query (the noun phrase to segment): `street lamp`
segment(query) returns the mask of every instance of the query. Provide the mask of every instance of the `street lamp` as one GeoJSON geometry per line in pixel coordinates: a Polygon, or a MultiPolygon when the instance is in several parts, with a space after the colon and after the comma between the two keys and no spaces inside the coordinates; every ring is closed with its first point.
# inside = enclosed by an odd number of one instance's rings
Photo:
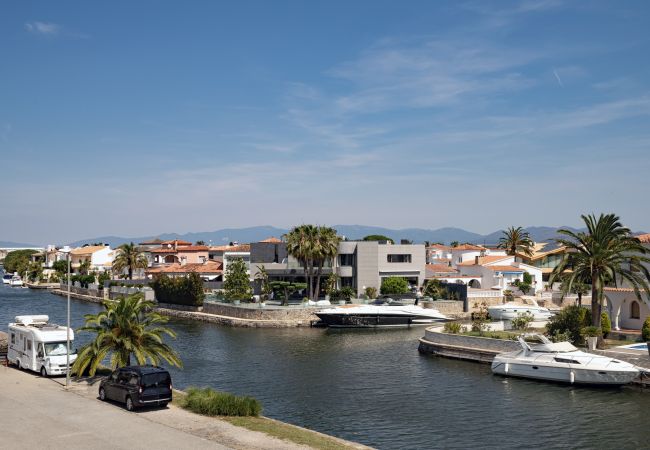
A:
{"type": "Polygon", "coordinates": [[[66,346],[66,389],[69,388],[70,382],[70,314],[70,303],[71,281],[71,250],[69,246],[64,246],[62,252],[66,254],[67,264],[67,313],[66,346]]]}

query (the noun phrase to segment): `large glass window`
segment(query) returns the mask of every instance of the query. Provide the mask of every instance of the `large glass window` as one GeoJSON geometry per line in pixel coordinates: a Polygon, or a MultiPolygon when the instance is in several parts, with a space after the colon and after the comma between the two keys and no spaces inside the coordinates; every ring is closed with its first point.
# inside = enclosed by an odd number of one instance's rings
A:
{"type": "Polygon", "coordinates": [[[46,355],[51,356],[57,356],[64,355],[68,352],[66,351],[67,347],[67,342],[51,342],[49,343],[45,343],[45,351],[46,355]]]}
{"type": "Polygon", "coordinates": [[[410,254],[388,254],[387,257],[387,262],[392,263],[411,263],[412,261],[412,255],[410,254]]]}
{"type": "Polygon", "coordinates": [[[353,266],[354,264],[354,254],[340,254],[339,257],[339,262],[340,266],[353,266]]]}

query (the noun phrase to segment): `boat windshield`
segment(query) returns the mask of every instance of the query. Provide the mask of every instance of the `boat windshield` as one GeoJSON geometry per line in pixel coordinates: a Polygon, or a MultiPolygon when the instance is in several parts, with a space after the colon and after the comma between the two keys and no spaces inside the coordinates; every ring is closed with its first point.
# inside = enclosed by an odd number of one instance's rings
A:
{"type": "Polygon", "coordinates": [[[61,342],[52,342],[44,344],[45,350],[46,355],[51,356],[55,356],[66,355],[66,348],[67,346],[65,341],[61,342]]]}

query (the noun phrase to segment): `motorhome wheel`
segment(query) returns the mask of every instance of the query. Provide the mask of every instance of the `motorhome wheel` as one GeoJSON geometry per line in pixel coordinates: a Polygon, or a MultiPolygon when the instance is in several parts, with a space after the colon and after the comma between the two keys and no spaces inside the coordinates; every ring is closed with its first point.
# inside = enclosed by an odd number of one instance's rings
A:
{"type": "Polygon", "coordinates": [[[47,372],[45,367],[43,366],[42,366],[40,371],[40,375],[43,377],[47,377],[47,372]]]}

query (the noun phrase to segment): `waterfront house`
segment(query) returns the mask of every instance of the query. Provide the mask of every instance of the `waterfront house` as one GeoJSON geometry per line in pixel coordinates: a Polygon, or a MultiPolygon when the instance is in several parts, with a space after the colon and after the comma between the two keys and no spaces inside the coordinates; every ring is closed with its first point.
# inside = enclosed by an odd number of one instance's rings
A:
{"type": "Polygon", "coordinates": [[[459,264],[466,262],[475,260],[476,257],[493,256],[506,256],[505,250],[499,249],[493,249],[478,245],[470,244],[462,244],[451,248],[451,262],[454,267],[459,264]]]}
{"type": "MultiPolygon", "coordinates": [[[[604,287],[604,295],[603,310],[609,314],[613,328],[617,330],[621,329],[640,330],[647,317],[650,316],[650,298],[641,290],[641,302],[636,296],[633,289],[625,281],[615,286],[604,287]]],[[[650,250],[650,234],[644,234],[637,237],[643,244],[646,248],[650,250]]],[[[650,269],[650,265],[646,266],[650,269]]]]}
{"type": "Polygon", "coordinates": [[[544,288],[542,269],[516,261],[515,256],[505,255],[488,255],[486,256],[475,256],[474,260],[469,260],[456,265],[461,275],[480,277],[480,282],[473,280],[468,284],[471,288],[497,289],[502,291],[506,289],[515,289],[514,283],[523,281],[523,277],[526,272],[530,274],[532,278],[532,290],[535,292],[541,292],[544,288]]]}
{"type": "MultiPolygon", "coordinates": [[[[426,277],[426,252],[423,244],[393,244],[389,242],[367,241],[344,241],[339,243],[337,256],[332,264],[327,264],[322,271],[323,279],[334,271],[339,277],[339,287],[351,286],[360,297],[368,286],[379,290],[383,278],[396,276],[405,278],[413,288],[421,287],[426,277]]],[[[250,247],[251,277],[254,278],[260,266],[264,266],[271,280],[292,280],[304,282],[304,271],[302,265],[287,253],[286,244],[278,239],[269,239],[258,243],[252,243],[250,247]]]]}
{"type": "Polygon", "coordinates": [[[152,266],[172,264],[181,264],[179,265],[206,263],[209,259],[209,247],[205,245],[193,245],[191,242],[180,240],[161,241],[158,248],[153,248],[149,251],[153,258],[152,266]]]}
{"type": "Polygon", "coordinates": [[[246,266],[249,276],[250,274],[250,244],[240,244],[233,242],[228,245],[218,246],[213,246],[209,247],[208,257],[210,261],[214,261],[221,262],[223,266],[223,272],[225,273],[229,262],[237,258],[242,259],[246,266]]]}
{"type": "Polygon", "coordinates": [[[206,261],[202,263],[184,263],[186,264],[175,263],[159,265],[146,269],[146,274],[148,278],[153,278],[153,276],[163,274],[173,278],[180,277],[185,277],[192,273],[196,273],[202,277],[205,281],[222,281],[223,269],[222,263],[217,261],[206,261]]]}
{"type": "Polygon", "coordinates": [[[532,251],[532,255],[518,254],[516,255],[518,260],[525,264],[539,268],[542,272],[544,283],[548,282],[551,273],[564,257],[566,251],[565,247],[556,243],[535,243],[532,251]]]}
{"type": "Polygon", "coordinates": [[[453,256],[451,251],[452,247],[441,244],[433,244],[426,247],[426,258],[427,264],[435,264],[440,263],[444,261],[451,261],[453,256]]]}
{"type": "Polygon", "coordinates": [[[74,272],[78,272],[82,262],[89,260],[90,264],[89,271],[103,272],[111,269],[113,260],[116,252],[107,245],[87,245],[70,250],[71,268],[74,272]]]}

